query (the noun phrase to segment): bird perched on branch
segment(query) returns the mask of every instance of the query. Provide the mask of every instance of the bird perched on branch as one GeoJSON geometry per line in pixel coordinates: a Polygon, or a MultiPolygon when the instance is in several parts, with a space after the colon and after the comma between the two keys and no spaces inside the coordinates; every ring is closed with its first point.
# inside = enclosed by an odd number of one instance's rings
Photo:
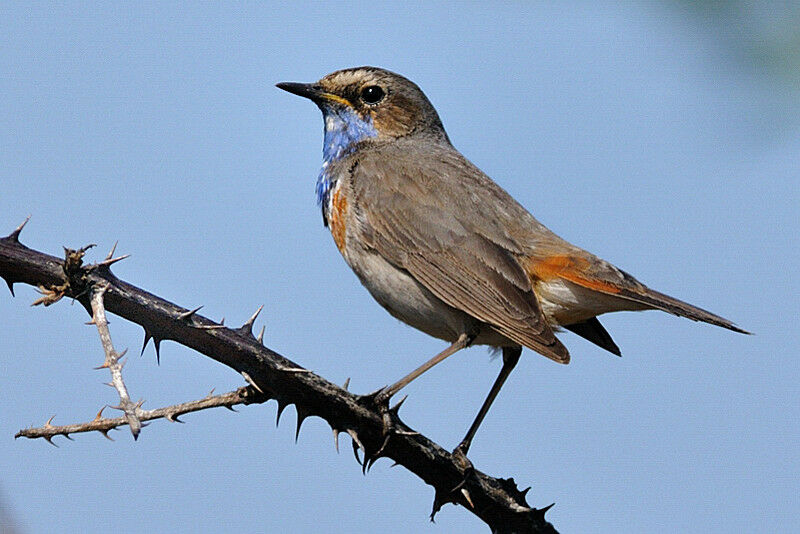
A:
{"type": "Polygon", "coordinates": [[[278,83],[277,87],[315,102],[324,116],[323,165],[315,187],[324,220],[345,260],[375,299],[396,318],[452,345],[407,376],[376,393],[372,400],[380,405],[422,373],[454,353],[475,343],[502,349],[503,366],[475,420],[456,451],[465,455],[483,418],[526,346],[558,363],[568,363],[570,354],[554,333],[563,327],[619,356],[620,350],[596,317],[607,312],[654,309],[746,333],[726,319],[656,291],[615,266],[557,236],[538,221],[512,197],[452,146],[436,111],[419,87],[400,75],[370,66],[335,71],[315,83],[278,83]]]}

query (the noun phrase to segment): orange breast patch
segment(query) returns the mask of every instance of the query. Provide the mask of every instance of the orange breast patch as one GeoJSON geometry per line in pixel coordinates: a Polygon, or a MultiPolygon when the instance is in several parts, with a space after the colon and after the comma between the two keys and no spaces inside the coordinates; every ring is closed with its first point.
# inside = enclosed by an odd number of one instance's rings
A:
{"type": "Polygon", "coordinates": [[[620,293],[620,288],[610,282],[593,277],[590,271],[590,262],[585,258],[577,256],[561,255],[554,255],[539,261],[530,260],[527,265],[529,275],[533,278],[544,281],[556,278],[560,278],[590,289],[610,293],[620,293]]]}
{"type": "Polygon", "coordinates": [[[336,245],[340,252],[344,253],[346,234],[346,224],[345,220],[348,206],[346,197],[342,194],[340,189],[337,189],[333,195],[331,203],[331,209],[329,215],[329,226],[336,245]]]}

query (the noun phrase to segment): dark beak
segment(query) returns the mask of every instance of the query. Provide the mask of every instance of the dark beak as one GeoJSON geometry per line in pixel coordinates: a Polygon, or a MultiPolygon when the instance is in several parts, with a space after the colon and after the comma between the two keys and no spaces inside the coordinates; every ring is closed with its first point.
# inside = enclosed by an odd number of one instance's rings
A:
{"type": "Polygon", "coordinates": [[[311,100],[320,106],[341,105],[352,107],[352,104],[345,98],[335,94],[327,92],[317,84],[309,84],[290,82],[282,82],[275,85],[276,87],[299,96],[307,98],[311,100]]]}
{"type": "Polygon", "coordinates": [[[276,84],[276,87],[296,95],[310,99],[313,101],[319,101],[324,93],[320,87],[316,85],[292,82],[283,82],[276,84]]]}

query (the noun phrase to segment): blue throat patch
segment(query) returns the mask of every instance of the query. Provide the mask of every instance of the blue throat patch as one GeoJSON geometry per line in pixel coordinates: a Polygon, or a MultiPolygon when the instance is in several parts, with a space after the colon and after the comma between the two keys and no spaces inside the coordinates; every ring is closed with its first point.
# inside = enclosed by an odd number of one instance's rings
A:
{"type": "Polygon", "coordinates": [[[365,121],[354,109],[338,107],[326,107],[322,109],[325,125],[323,152],[323,164],[316,182],[316,193],[318,204],[322,206],[324,220],[327,226],[327,209],[330,192],[335,182],[335,178],[329,175],[328,168],[331,163],[349,154],[354,150],[357,143],[364,139],[378,136],[370,117],[368,115],[365,121]]]}

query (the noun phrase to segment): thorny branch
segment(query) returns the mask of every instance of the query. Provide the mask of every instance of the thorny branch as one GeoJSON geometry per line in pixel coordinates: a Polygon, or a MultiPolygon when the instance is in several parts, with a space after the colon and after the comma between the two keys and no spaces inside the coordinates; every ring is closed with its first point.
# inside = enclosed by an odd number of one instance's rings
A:
{"type": "MultiPolygon", "coordinates": [[[[263,402],[269,400],[251,387],[242,387],[224,394],[215,395],[209,394],[206,398],[151,410],[137,409],[137,417],[140,423],[162,418],[172,422],[182,423],[179,416],[189,413],[217,407],[223,407],[233,410],[233,406],[263,402]]],[[[42,438],[55,445],[52,441],[53,437],[61,435],[69,439],[71,434],[89,432],[101,432],[107,439],[111,439],[107,432],[129,423],[125,416],[114,418],[106,418],[102,416],[104,406],[92,421],[82,423],[66,425],[52,425],[52,416],[43,427],[20,430],[14,437],[42,438]]]]}
{"type": "MultiPolygon", "coordinates": [[[[0,274],[14,295],[13,283],[24,283],[39,287],[44,296],[38,302],[49,306],[65,296],[77,300],[92,314],[93,295],[99,299],[106,310],[144,327],[144,346],[152,339],[158,356],[161,341],[167,339],[178,342],[236,370],[251,386],[220,396],[215,405],[231,407],[242,399],[245,404],[277,399],[279,415],[288,404],[296,405],[298,435],[303,421],[313,414],[329,422],[337,441],[340,431],[351,435],[354,453],[365,471],[380,457],[386,457],[405,467],[436,490],[431,518],[446,503],[459,504],[485,522],[495,533],[556,533],[544,516],[550,506],[539,509],[530,506],[526,500],[527,489],[519,491],[513,479],[494,478],[475,469],[422,435],[409,428],[399,419],[397,406],[391,410],[395,430],[386,440],[383,415],[348,392],[276,353],[262,344],[263,332],[256,339],[252,330],[255,315],[240,328],[228,328],[198,314],[199,307],[189,311],[118,279],[110,272],[110,265],[123,258],[109,258],[97,264],[83,266],[80,260],[86,248],[76,251],[67,249],[64,260],[30,249],[18,241],[25,222],[7,237],[0,239],[0,274]]],[[[110,428],[129,423],[126,417],[105,420],[101,417],[83,425],[97,424],[96,428],[79,429],[72,425],[57,427],[48,422],[42,429],[23,430],[17,436],[51,438],[55,435],[94,430],[107,433],[110,428]]],[[[205,408],[204,400],[147,412],[136,406],[135,413],[140,421],[161,417],[174,420],[177,415],[205,408]]]]}

